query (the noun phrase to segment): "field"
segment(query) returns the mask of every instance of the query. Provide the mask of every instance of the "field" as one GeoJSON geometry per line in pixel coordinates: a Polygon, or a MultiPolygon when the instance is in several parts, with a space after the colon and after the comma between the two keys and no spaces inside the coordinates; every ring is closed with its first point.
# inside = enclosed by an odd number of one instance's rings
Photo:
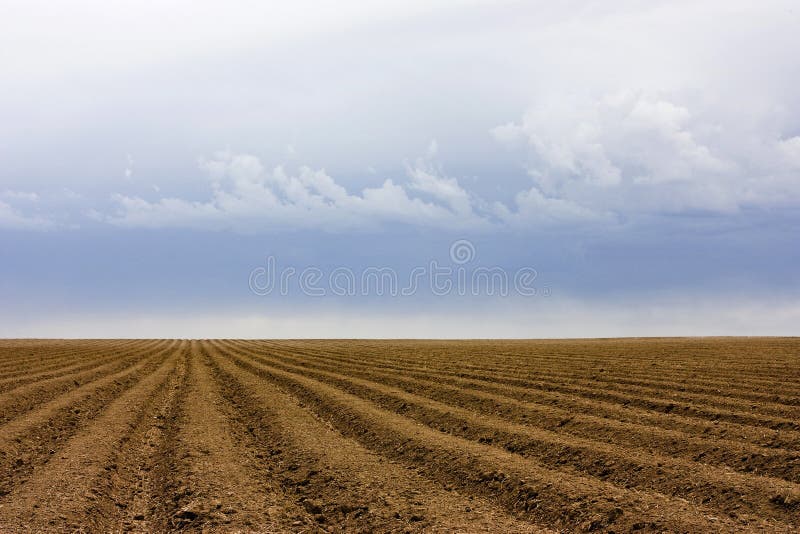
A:
{"type": "Polygon", "coordinates": [[[57,531],[378,531],[537,532],[560,531],[750,531],[787,532],[800,530],[800,339],[758,338],[543,341],[370,341],[0,340],[0,532],[57,531]]]}

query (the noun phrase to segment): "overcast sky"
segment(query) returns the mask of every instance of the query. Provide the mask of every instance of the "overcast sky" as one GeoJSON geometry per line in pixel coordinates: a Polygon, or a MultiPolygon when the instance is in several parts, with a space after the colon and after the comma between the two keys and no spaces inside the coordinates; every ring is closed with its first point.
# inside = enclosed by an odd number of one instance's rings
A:
{"type": "Polygon", "coordinates": [[[0,11],[0,336],[476,337],[534,337],[684,334],[799,334],[800,314],[800,9],[795,1],[733,1],[505,2],[501,1],[381,2],[47,2],[6,0],[0,11]],[[359,283],[366,268],[390,268],[402,283],[433,262],[471,280],[477,268],[499,268],[512,286],[517,272],[532,272],[533,294],[435,293],[429,281],[406,295],[371,294],[310,296],[298,278],[310,266],[329,287],[336,269],[347,269],[359,283]],[[257,278],[272,266],[297,272],[290,291],[259,294],[257,278]],[[469,247],[466,261],[454,254],[455,241],[469,247]]]}

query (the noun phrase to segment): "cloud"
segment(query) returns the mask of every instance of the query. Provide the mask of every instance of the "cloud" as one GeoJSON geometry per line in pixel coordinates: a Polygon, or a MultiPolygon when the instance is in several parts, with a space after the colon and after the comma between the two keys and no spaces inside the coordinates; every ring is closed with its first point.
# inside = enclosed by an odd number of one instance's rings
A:
{"type": "Polygon", "coordinates": [[[794,95],[800,79],[794,47],[798,13],[790,1],[635,2],[609,6],[590,1],[565,4],[543,3],[449,2],[438,4],[392,2],[388,11],[348,2],[309,16],[301,6],[282,6],[281,17],[258,17],[250,4],[223,10],[204,4],[190,24],[174,25],[182,10],[172,6],[155,18],[150,7],[110,13],[110,27],[86,22],[104,11],[86,7],[64,11],[45,32],[69,37],[55,54],[39,40],[42,28],[34,23],[36,9],[25,8],[3,34],[20,51],[6,68],[17,87],[2,104],[9,126],[4,136],[10,168],[21,170],[14,189],[38,179],[43,188],[67,184],[87,195],[113,196],[113,207],[92,203],[101,220],[127,226],[175,226],[262,231],[315,227],[333,231],[398,224],[440,228],[529,228],[684,215],[738,215],[800,204],[800,116],[794,95]],[[243,154],[202,162],[210,179],[199,193],[186,158],[223,142],[258,153],[264,160],[243,154]],[[138,171],[131,156],[120,162],[119,140],[158,171],[162,193],[132,179],[122,184],[106,177],[122,171],[129,179],[138,171]],[[408,168],[406,177],[377,178],[420,147],[424,159],[408,168]],[[117,29],[135,27],[154,37],[143,48],[117,29]],[[41,82],[50,77],[83,80],[72,88],[41,82]],[[484,132],[493,124],[492,135],[511,152],[499,152],[484,132]],[[65,129],[86,132],[68,139],[47,134],[65,129]],[[455,174],[442,172],[431,160],[445,158],[455,174]],[[480,181],[468,182],[462,177],[480,173],[480,181]],[[78,88],[105,87],[97,95],[78,88]],[[169,54],[151,54],[149,48],[170,50],[169,54]],[[272,168],[280,161],[292,162],[285,169],[272,168]],[[200,73],[215,73],[199,85],[200,73]],[[74,31],[88,24],[98,31],[74,31]],[[84,47],[97,55],[73,53],[84,47]]]}
{"type": "MultiPolygon", "coordinates": [[[[281,165],[268,169],[258,156],[223,151],[199,161],[199,166],[208,179],[206,186],[210,196],[200,200],[176,196],[148,200],[141,196],[118,193],[111,194],[112,208],[108,209],[96,202],[87,207],[89,199],[65,188],[58,195],[46,194],[44,206],[61,218],[70,219],[76,206],[83,217],[98,223],[131,228],[177,228],[250,233],[270,233],[302,229],[341,232],[380,231],[391,225],[404,225],[447,231],[501,231],[505,228],[529,230],[597,222],[614,222],[613,214],[602,212],[544,193],[536,186],[518,192],[509,204],[487,200],[467,189],[454,177],[449,176],[431,160],[433,151],[406,168],[407,180],[400,182],[389,179],[352,193],[324,170],[304,166],[291,173],[281,165]]],[[[25,215],[7,203],[2,203],[3,227],[38,229],[56,227],[51,219],[25,215]]],[[[40,194],[32,192],[5,191],[0,197],[21,202],[41,202],[40,194]]],[[[148,190],[158,195],[162,190],[153,184],[148,190]]]]}
{"type": "Polygon", "coordinates": [[[595,97],[588,95],[545,99],[530,108],[519,122],[500,125],[490,131],[495,140],[512,148],[528,147],[528,172],[540,190],[549,196],[584,208],[629,215],[692,212],[735,213],[746,207],[769,209],[777,203],[800,204],[800,185],[795,178],[800,159],[800,138],[776,139],[775,133],[760,128],[761,123],[748,124],[734,115],[716,115],[707,111],[694,113],[690,104],[668,96],[640,91],[619,91],[595,97]]]}
{"type": "MultiPolygon", "coordinates": [[[[48,230],[57,226],[52,220],[36,215],[26,215],[0,199],[0,228],[15,230],[48,230]]],[[[27,200],[35,200],[39,198],[34,193],[32,198],[24,198],[27,200]]]]}
{"type": "Polygon", "coordinates": [[[547,197],[535,186],[530,189],[519,192],[515,197],[516,211],[509,210],[506,206],[499,202],[495,204],[495,212],[508,226],[518,229],[529,229],[535,227],[571,226],[589,224],[599,224],[612,225],[618,222],[615,214],[608,212],[598,212],[580,205],[572,201],[559,198],[547,197]]]}
{"type": "Polygon", "coordinates": [[[532,148],[535,159],[532,174],[543,187],[553,191],[560,190],[570,181],[601,187],[613,187],[632,183],[647,184],[689,181],[701,174],[726,172],[733,165],[715,156],[708,147],[698,142],[691,129],[691,115],[688,109],[664,99],[633,93],[611,94],[596,100],[561,99],[539,104],[528,111],[520,124],[509,124],[493,129],[492,133],[498,141],[508,143],[523,140],[532,148]]]}
{"type": "Polygon", "coordinates": [[[134,159],[129,153],[126,157],[126,167],[124,171],[124,176],[129,179],[133,176],[134,168],[134,159]]]}
{"type": "Polygon", "coordinates": [[[467,191],[463,189],[456,179],[439,175],[434,169],[419,165],[408,169],[411,180],[408,186],[411,190],[427,193],[432,197],[447,206],[455,214],[466,219],[474,217],[474,202],[467,191]]]}
{"type": "Polygon", "coordinates": [[[85,212],[90,211],[86,206],[89,198],[66,187],[61,187],[57,189],[45,189],[38,191],[7,190],[0,192],[0,228],[34,231],[67,229],[74,230],[80,228],[79,219],[85,216],[85,212]]]}
{"type": "Polygon", "coordinates": [[[292,229],[313,229],[331,231],[357,230],[395,223],[443,228],[482,228],[490,224],[486,218],[478,215],[475,205],[456,179],[438,175],[432,169],[415,166],[408,169],[410,180],[409,184],[397,184],[388,178],[379,186],[365,188],[353,195],[323,170],[302,167],[295,173],[289,173],[280,165],[268,171],[259,158],[253,155],[220,152],[212,158],[201,160],[200,166],[210,178],[211,198],[205,201],[192,201],[180,198],[163,198],[152,202],[141,198],[117,194],[112,197],[118,208],[115,214],[103,217],[105,221],[119,226],[156,228],[175,227],[232,230],[251,233],[292,229]],[[425,193],[431,198],[425,199],[415,196],[414,192],[425,193]]]}
{"type": "Polygon", "coordinates": [[[208,175],[211,198],[202,201],[171,197],[149,201],[140,197],[114,194],[115,212],[108,215],[94,210],[92,219],[123,227],[161,228],[170,227],[260,233],[302,229],[320,230],[329,232],[378,231],[390,225],[406,225],[440,230],[501,231],[508,228],[529,230],[594,223],[614,223],[616,219],[613,213],[582,206],[570,200],[547,195],[536,186],[520,191],[510,204],[487,200],[464,188],[456,178],[448,176],[427,157],[406,166],[407,181],[400,183],[388,178],[379,185],[364,188],[353,194],[322,169],[313,170],[305,165],[292,174],[280,165],[268,170],[260,159],[253,155],[223,151],[210,158],[200,160],[200,168],[208,175]]]}

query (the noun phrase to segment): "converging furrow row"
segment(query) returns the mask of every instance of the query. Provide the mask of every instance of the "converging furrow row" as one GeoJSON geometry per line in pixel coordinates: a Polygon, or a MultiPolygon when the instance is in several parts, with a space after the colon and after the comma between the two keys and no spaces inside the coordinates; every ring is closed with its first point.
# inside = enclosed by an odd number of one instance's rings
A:
{"type": "Polygon", "coordinates": [[[656,340],[443,342],[424,341],[50,340],[0,340],[0,532],[105,531],[172,532],[185,530],[282,532],[401,531],[451,532],[646,531],[794,532],[800,529],[800,387],[787,378],[800,363],[800,341],[783,339],[656,340]]]}

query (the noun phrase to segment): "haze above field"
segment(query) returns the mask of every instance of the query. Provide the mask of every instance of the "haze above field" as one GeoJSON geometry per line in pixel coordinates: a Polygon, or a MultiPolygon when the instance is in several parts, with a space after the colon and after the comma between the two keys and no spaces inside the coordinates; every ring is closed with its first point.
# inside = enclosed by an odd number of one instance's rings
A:
{"type": "Polygon", "coordinates": [[[792,1],[617,2],[613,8],[602,2],[359,2],[162,2],[150,5],[81,1],[63,5],[11,0],[0,6],[0,305],[0,336],[375,337],[530,337],[710,334],[796,334],[800,318],[800,211],[799,11],[792,1]],[[453,289],[441,295],[429,282],[397,296],[370,290],[339,294],[330,282],[339,268],[361,283],[370,268],[390,269],[402,290],[418,267],[432,270],[432,262],[452,270],[453,289]],[[508,296],[471,291],[474,269],[498,267],[506,277],[508,296]],[[280,272],[295,269],[290,289],[261,295],[270,256],[280,272]],[[318,270],[326,295],[317,297],[297,280],[308,267],[318,270]],[[515,275],[535,270],[533,293],[518,290],[515,275]],[[468,284],[459,291],[459,268],[468,284]]]}

